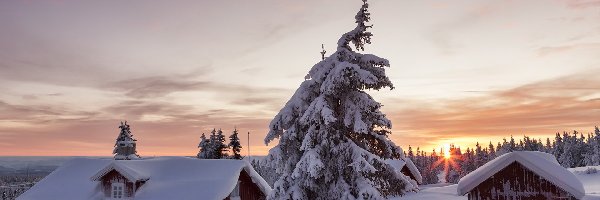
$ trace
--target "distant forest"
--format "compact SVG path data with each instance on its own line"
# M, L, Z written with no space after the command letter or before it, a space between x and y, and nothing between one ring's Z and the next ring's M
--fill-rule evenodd
M464 176L497 157L508 152L519 151L539 151L548 153L554 155L559 163L566 168L600 165L600 130L596 126L594 132L585 134L576 131L570 132L556 133L554 138L546 138L545 140L532 138L525 136L517 141L512 136L508 139L504 139L496 144L491 142L487 145L483 146L478 142L475 147L462 149L451 144L448 153L452 154L446 159L443 148L438 154L434 149L432 153L428 154L417 147L415 152L410 145L404 154L411 159L419 169L423 177L423 184L427 184L438 183L440 178L444 178L448 183L456 183ZM441 173L445 177L439 177Z

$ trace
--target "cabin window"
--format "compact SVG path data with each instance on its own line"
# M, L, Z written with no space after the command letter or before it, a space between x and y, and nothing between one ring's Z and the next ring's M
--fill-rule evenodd
M240 197L240 193L239 191L240 187L239 189L240 183L242 181L238 181L235 187L231 193L230 196L231 199L239 199Z
M124 183L118 183L116 182L111 184L111 197L114 199L120 199L124 198Z

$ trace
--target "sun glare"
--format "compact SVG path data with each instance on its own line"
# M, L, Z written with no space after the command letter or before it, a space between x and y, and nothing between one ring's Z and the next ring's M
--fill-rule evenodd
M450 149L450 144L444 144L443 147L443 151L444 157L445 159L449 159L451 158Z

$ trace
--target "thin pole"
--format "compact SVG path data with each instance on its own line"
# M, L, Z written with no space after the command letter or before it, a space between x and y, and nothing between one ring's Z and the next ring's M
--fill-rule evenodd
M249 145L250 137L250 132L248 132L248 137L247 135L248 139L248 142L247 140L248 146L248 156L247 154L248 158L249 163L251 161L250 158L251 158L250 155L250 143Z

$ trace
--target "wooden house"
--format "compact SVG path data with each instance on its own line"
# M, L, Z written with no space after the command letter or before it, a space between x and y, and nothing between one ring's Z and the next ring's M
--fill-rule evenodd
M582 183L571 172L559 165L553 155L541 152L525 151L518 151L505 154L487 163L481 167L462 178L459 182L457 188L458 195L463 195L467 194L469 200L482 200L486 199L501 200L522 200L581 199L586 195Z
M390 164L394 168L397 173L401 173L409 177L416 183L415 186L419 184L422 184L422 177L420 173L420 172L416 166L409 158L405 157L403 158L390 160L386 160L386 163Z
M258 200L265 199L271 189L264 179L256 173L248 162L240 160L231 160L227 159L219 160L178 157L161 157L152 159L132 160L120 160L79 158L69 161L42 180L18 198L19 200L50 199L93 199L97 200L112 199L134 199L138 200L161 199L236 200Z

